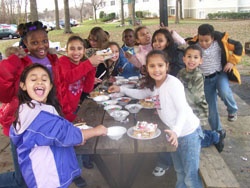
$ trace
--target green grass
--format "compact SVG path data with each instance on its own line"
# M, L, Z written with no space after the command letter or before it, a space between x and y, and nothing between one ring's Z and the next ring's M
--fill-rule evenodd
M208 20L198 20L190 19L180 20L180 24L175 24L173 18L169 18L169 28L177 31L180 35L184 37L188 37L196 35L198 26L203 23L209 23L213 25L215 29L222 32L227 31L232 39L238 40L244 45L245 42L250 41L249 32L250 23L249 20L212 20L214 21ZM87 38L89 32L93 27L98 26L109 32L111 36L109 40L118 42L121 46L122 43L121 36L123 30L128 27L133 28L133 26L128 25L127 21L125 27L119 27L120 22L116 22L104 23L99 21L96 24L94 20L87 20L82 23L77 27L73 27L71 28L74 34L77 34L83 38ZM61 43L61 47L64 47L68 38L71 34L64 34L63 30L55 30L49 32L49 39L53 42L57 41ZM159 28L159 19L142 19L142 24L148 26L152 33ZM4 52L5 48L12 45L20 39L14 39L12 40L0 40L0 51ZM245 66L250 66L250 59L248 56L244 56L241 64Z

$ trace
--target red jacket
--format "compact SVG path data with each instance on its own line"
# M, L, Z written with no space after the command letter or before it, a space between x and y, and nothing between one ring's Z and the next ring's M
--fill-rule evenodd
M11 55L8 59L5 59L0 62L0 100L3 104L0 108L0 124L2 125L3 129L3 133L8 136L9 134L9 129L12 123L15 119L14 115L17 108L19 104L18 103L17 94L18 92L20 76L25 67L29 66L32 62L30 58L27 55L23 58L19 58L19 57L15 55ZM52 67L54 83L57 87L58 83L58 68L57 70L58 59L57 55L53 54L48 54L47 56L51 63Z
M88 93L92 91L94 87L94 82L96 70L96 68L92 66L92 65L89 60L88 60L81 62L77 65L71 62L68 56L63 56L59 58L59 67L60 83L60 87L58 90L58 95L60 103L62 107L62 110L66 119L72 122L76 118L76 114L74 112L76 111L82 92L84 92Z

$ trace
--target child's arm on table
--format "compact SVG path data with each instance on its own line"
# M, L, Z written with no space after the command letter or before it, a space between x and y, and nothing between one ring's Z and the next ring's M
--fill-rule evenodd
M93 128L82 130L81 131L84 139L83 143L84 142L89 139L96 136L103 136L107 135L107 129L106 127L102 125L99 125Z

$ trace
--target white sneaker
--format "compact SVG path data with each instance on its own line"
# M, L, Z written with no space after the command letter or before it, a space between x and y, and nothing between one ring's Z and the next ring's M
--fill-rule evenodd
M152 173L153 175L157 177L162 176L164 175L167 170L169 170L169 167L168 167L164 169L161 167L156 166Z

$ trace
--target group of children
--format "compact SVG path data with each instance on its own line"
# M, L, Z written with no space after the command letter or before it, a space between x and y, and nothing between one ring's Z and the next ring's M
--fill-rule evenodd
M167 167L172 161L177 175L176 187L203 187L198 173L200 149L214 143L219 152L223 150L226 133L222 128L217 107L217 92L227 107L229 122L237 119L237 106L229 86L229 80L240 82L240 77L235 65L239 62L244 50L240 43L228 38L228 34L215 31L212 25L202 24L198 29L198 35L193 38L187 39L188 47L184 50L179 46L187 41L175 39L182 39L175 31L171 31L166 28L160 28L152 35L147 27L140 26L134 30L126 28L121 36L124 44L121 48L118 43L109 41L109 36L101 27L95 27L91 30L87 40L75 35L69 37L66 46L66 55L59 58L54 54L49 54L49 45L48 34L40 21L25 23L23 31L23 42L26 47L24 55L22 51L12 54L6 59L0 62L0 91L0 101L3 103L0 110L0 123L3 127L4 134L10 137L15 172L10 172L0 175L0 187L68 187L73 180L79 180L80 170L73 146L85 143L87 139L96 136L106 135L107 131L106 127L102 125L97 126L93 129L81 130L75 127L70 123L77 120L77 109L88 93L92 91L98 84L109 81L112 76L119 75L126 77L141 75L144 88L140 89L132 89L112 85L108 90L112 92L122 92L129 96L140 99L152 97L158 105L156 110L163 123L167 126L165 132L168 136L167 141L176 147L176 152L160 154L162 159L170 159L164 167L159 165L154 169L153 174L159 176L164 174ZM101 56L95 54L95 50L101 50L110 47L114 57L106 60ZM212 131L202 131L201 127L207 118ZM39 165L42 160L44 165ZM60 158L61 154L66 158ZM85 185L80 183L79 187Z

